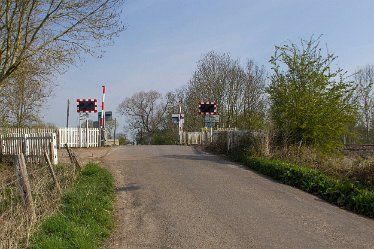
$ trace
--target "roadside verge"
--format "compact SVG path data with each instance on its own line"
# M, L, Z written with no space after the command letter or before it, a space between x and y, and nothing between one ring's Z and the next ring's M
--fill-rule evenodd
M368 217L374 217L374 191L359 185L333 178L322 173L314 169L308 167L277 160L260 157L254 157L238 151L231 151L228 156L232 160L239 162L252 169L285 184L290 185L315 195L329 202L346 209Z
M47 218L42 222L37 231L32 237L30 248L49 248L53 249L84 248L99 248L107 237L108 237L114 226L113 217L114 187L114 180L111 174L105 169L94 163L90 163L85 166L71 190L63 195L60 208L57 213L52 216Z

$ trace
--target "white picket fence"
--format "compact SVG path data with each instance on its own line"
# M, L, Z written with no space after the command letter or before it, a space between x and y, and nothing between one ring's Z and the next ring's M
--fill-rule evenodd
M4 135L7 134L32 134L39 133L37 134L46 133L57 133L57 129L49 128L0 128L0 134Z
M44 158L44 153L47 152L53 164L58 164L57 149L57 140L56 133L41 133L19 134L14 133L12 134L0 135L0 153L2 156L17 155L23 153L27 160L33 162L40 162L41 158Z
M182 133L180 138L181 144L192 145L206 144L211 142L212 140L212 130L210 130L206 132L202 129L202 131L200 132L184 132Z
M184 136L184 142L181 142L189 145L193 145L202 144L202 132L186 132ZM182 139L181 141L183 141Z
M0 128L0 134L4 135L15 134L23 135L24 134L38 134L57 133L57 144L58 148L63 148L66 144L70 147L100 147L100 130L97 128L69 128L47 129L23 128Z
M61 128L59 129L58 130L58 137L59 139L58 144L59 148L63 148L66 144L70 147L99 147L100 145L100 130L97 128Z
M267 135L263 132L259 132L242 130L238 130L235 128L231 128L229 129L225 129L213 130L212 129L204 130L203 128L201 132L183 132L180 138L181 144L192 145L199 145L208 144L213 142L222 141L226 144L227 150L228 151L238 146L239 146L241 140L246 137L256 138L256 140L261 141L260 143L264 154L269 154L269 139Z

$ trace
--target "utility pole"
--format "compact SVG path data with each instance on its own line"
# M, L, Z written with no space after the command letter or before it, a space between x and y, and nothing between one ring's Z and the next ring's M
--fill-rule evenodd
M67 113L66 128L70 127L69 126L69 111L70 101L68 98L67 103Z

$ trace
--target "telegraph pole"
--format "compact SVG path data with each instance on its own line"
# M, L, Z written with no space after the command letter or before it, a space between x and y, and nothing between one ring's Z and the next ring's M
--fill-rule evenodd
M69 126L69 111L70 101L68 98L67 103L67 113L66 128L70 127Z

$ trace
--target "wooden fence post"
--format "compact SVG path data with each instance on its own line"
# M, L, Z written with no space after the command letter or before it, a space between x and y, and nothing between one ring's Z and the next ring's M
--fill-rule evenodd
M61 195L62 192L58 181L56 176L52 165L49 157L48 153L45 151L44 155L49 169L51 175L58 191L59 191L60 195Z
M35 208L31 192L31 189L28 176L24 155L21 153L16 156L15 159L16 173L17 177L24 203L29 211L31 212L31 220L32 222L36 221L36 217Z
M81 169L81 167L77 159L76 158L75 154L71 151L67 144L65 144L65 147L67 151L71 162L74 166L74 168L78 168L79 172Z

